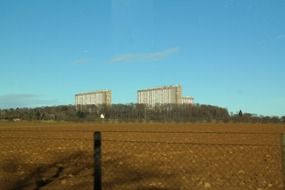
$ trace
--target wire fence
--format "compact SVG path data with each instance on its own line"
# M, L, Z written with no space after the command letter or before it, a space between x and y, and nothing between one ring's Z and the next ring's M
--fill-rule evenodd
M232 190L245 190L249 189L258 190L279 190L284 189L285 139L282 135L274 133L235 133L195 132L145 131L101 131L100 145L100 153L94 149L98 144L93 135L94 131L68 130L29 130L0 130L0 189L12 190L25 189L46 189L59 190L70 189L121 190L169 190L201 190L208 189L219 190L223 189ZM100 179L100 183L95 181L96 177Z
M93 166L93 157L92 152L93 148L92 144L93 140L91 135L89 133L77 131L75 134L67 131L53 130L44 130L39 128L39 130L35 129L25 129L27 130L17 129L12 130L6 129L0 129L0 189L12 190L13 189L66 189L93 189L93 184L92 170Z

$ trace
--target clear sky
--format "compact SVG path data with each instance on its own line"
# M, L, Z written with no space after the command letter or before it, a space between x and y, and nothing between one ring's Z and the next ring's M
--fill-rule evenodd
M194 97L196 103L222 106L235 113L240 109L246 112L268 115L285 115L285 0L79 0L0 0L0 108L15 107L32 107L46 105L74 104L74 94L80 92L91 91L99 89L111 89L113 93L113 103L125 103L136 102L136 91L142 88L155 87L163 85L182 84L184 95Z

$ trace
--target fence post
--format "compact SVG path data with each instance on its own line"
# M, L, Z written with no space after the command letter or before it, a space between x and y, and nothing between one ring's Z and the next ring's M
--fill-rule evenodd
M281 163L282 161L281 165L282 163L281 167L282 166L283 182L283 186L285 186L285 134L281 134L280 136L281 136L280 142L281 150Z
M96 190L102 190L102 186L101 165L101 132L96 131L95 133L94 131L94 180L93 189Z

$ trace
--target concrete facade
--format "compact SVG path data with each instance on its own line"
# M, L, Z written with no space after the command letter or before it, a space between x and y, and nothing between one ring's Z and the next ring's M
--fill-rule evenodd
M80 93L75 95L75 104L76 106L81 105L96 105L105 104L109 105L112 104L112 91L110 90L102 90L98 91L85 93Z
M140 104L146 104L151 106L155 106L155 104L182 104L182 86L180 85L177 85L173 86L164 86L156 88L152 88L148 89L138 90L137 95L137 102Z

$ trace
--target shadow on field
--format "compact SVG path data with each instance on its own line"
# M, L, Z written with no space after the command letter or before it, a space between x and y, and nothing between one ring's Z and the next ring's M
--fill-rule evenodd
M140 163L132 162L129 157L118 156L109 160L103 160L103 189L112 190L129 190L127 189L134 190L173 190L180 189L179 180L175 174L161 169L165 166L161 163L150 163L152 162L144 163Z
M91 155L86 152L76 152L69 155L63 158L59 159L52 163L43 165L29 164L23 164L17 159L4 161L1 165L1 170L7 173L21 173L23 174L13 179L8 179L8 183L4 184L4 188L8 190L38 190L46 187L49 189L71 189L66 187L69 185L73 190L75 186L76 187L82 187L83 182L86 188L86 177L89 176L89 180L92 184L92 167L93 169L92 159L86 159L88 158L92 158ZM66 184L68 180L70 183ZM85 179L82 181L79 179Z
M24 164L19 159L7 160L4 162L0 163L0 173L2 172L10 174L11 178L7 176L6 184L0 184L1 189L10 190L46 190L50 189L55 190L73 189L80 190L92 189L93 185L93 162L91 152L77 152L65 156L49 164L42 165L36 164ZM109 156L109 159L103 155L102 165L103 164L102 172L103 176L103 181L102 188L108 190L175 190L180 188L180 181L176 174L166 169L165 164L157 162L145 162L143 161L139 163L128 156L113 155Z

